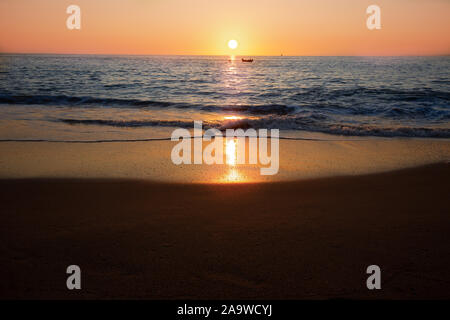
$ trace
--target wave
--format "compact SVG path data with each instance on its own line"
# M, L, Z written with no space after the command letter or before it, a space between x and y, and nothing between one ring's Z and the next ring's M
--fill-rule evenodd
M72 125L98 125L116 127L130 128L147 127L153 127L157 126L168 127L173 127L188 128L193 127L193 121L173 121L151 120L130 120L126 121L118 120L91 119L59 119L59 121Z
M207 104L106 97L55 95L12 95L5 91L0 94L0 104L17 105L63 106L85 108L94 107L144 109L167 108L184 109L215 113L221 118L225 113L243 117L238 120L223 120L207 121L203 123L205 128L230 129L242 128L294 130L301 130L351 136L410 137L450 138L450 131L448 124L450 117L450 93L429 89L411 89L367 88L361 87L337 89L331 89L322 86L300 89L286 99L290 103L238 104L233 105L221 104ZM127 128L166 127L193 128L193 121L175 120L142 119L116 120L114 115L107 115L113 119L85 119L81 116L74 115L66 116L55 120L71 125L92 125ZM75 114L79 113L79 109L74 108ZM51 122L54 116L49 116Z
M23 105L35 105L58 106L67 106L98 105L102 106L106 105L117 106L142 107L155 106L167 107L175 104L169 102L153 101L149 100L129 99L105 98L101 98L86 96L81 97L61 95L54 96L50 95L0 95L0 104Z
M279 115L283 115L295 112L298 108L295 106L290 106L279 104L251 105L204 105L184 103L134 99L99 98L86 96L87 97L78 97L62 95L55 96L45 95L35 95L31 96L25 95L0 95L0 104L17 105L33 105L56 106L96 106L137 108L160 107L170 107L184 109L189 108L212 112L222 111L227 112L239 112L251 114L265 115L270 114Z
M291 95L292 98L301 98L311 96L319 98L336 99L348 97L362 96L366 97L376 97L385 100L408 101L413 101L421 99L427 99L434 98L446 100L450 100L450 92L446 91L441 91L428 88L395 89L385 88L370 88L357 86L352 88L331 89L326 86L316 86L314 87L306 88L302 89L298 92Z
M292 130L300 130L347 136L367 136L390 137L410 137L433 138L450 138L450 129L446 128L415 127L411 126L399 126L391 127L368 124L338 124L330 122L325 122L309 117L295 118L269 119L247 119L216 121L203 121L203 128L206 129L214 128L223 131L227 129L269 129ZM126 128L161 127L186 128L187 129L193 128L193 121L183 120L174 121L156 120L128 120L124 121L118 120L92 119L59 119L59 121L72 125L96 125Z
M297 89L295 93L281 92L278 100L283 103L237 104L191 103L171 101L162 101L147 99L138 99L84 96L50 95L20 95L0 94L0 104L17 105L71 106L76 107L90 106L136 108L168 108L191 109L209 112L231 112L252 115L288 115L304 111L317 112L328 114L359 115L377 115L392 119L402 118L409 119L419 118L429 120L448 120L450 116L450 92L427 89L412 89L404 90L384 88L368 88L362 87L335 89L330 89L324 86L302 89Z

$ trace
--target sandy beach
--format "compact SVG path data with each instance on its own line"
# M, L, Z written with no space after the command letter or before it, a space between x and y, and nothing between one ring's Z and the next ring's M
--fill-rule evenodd
M2 144L2 173L0 200L0 271L3 276L0 286L0 297L6 299L108 299L112 298L185 299L373 299L414 299L449 298L450 224L448 191L450 187L450 166L445 159L448 155L448 142L392 140L388 149L389 141L375 142L359 148L340 143L316 150L310 142L304 142L305 149L280 147L280 178L285 170L301 168L307 163L309 167L294 172L321 172L322 175L292 179L238 183L191 183L184 181L157 181L137 176L136 172L150 172L158 157L148 157L150 163L144 164L145 157L128 164L148 165L149 171L120 166L128 162L121 158L106 157L102 164L95 162L96 153L84 145L70 145L70 151L66 145ZM73 264L81 266L83 280L82 291L69 291L66 287L66 267ZM373 264L380 265L382 272L382 290L369 291L366 287L366 267ZM123 169L131 178L104 175L103 179L90 175L100 164ZM120 154L137 160L139 145L132 147L119 144ZM410 168L399 169L395 166L408 166L399 160L410 147L418 151L407 158ZM185 174L191 179L203 171L200 165ZM376 150L379 156L371 162L366 160L371 155L368 150ZM333 159L312 150L335 153ZM3 174L18 172L22 166L23 172L13 177ZM86 176L70 175L69 168ZM205 174L210 180L212 172L205 170ZM351 149L361 157L352 157ZM52 176L51 163L56 163ZM166 155L158 149L155 154ZM300 161L300 154L307 158Z

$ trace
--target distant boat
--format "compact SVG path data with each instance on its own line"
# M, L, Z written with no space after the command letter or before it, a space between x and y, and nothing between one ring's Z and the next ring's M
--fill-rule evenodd
M242 58L242 62L249 62L250 63L254 61L253 59L246 59Z

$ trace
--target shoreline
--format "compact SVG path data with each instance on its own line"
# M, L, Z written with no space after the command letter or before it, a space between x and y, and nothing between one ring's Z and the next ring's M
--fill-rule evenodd
M449 200L447 194L450 184L450 164L446 163L376 174L316 179L288 182L233 184L184 184L116 179L34 179L0 180L0 238L0 273L7 275L0 285L0 297L8 299L143 299L434 299L448 299L450 252L447 239L450 232ZM83 276L82 291L71 292L65 288L66 266L80 264ZM369 291L365 286L367 265L378 264L382 271L382 290Z
M293 140L279 140L279 169L277 175L267 176L260 176L260 168L269 166L243 164L199 165L175 165L171 159L171 152L177 141L126 142L116 143L58 143L6 142L0 143L0 179L27 178L117 178L186 183L226 183L292 181L316 178L366 174L384 172L405 168L410 168L430 164L450 161L450 140L428 139L368 139L362 140L323 141ZM201 147L205 148L210 142L204 142Z

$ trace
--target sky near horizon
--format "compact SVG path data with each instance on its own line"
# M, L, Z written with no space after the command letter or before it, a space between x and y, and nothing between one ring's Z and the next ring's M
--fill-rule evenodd
M431 55L450 54L450 0L252 0L70 0L0 0L0 52L29 53L119 54L150 54L251 55L354 55ZM374 3L381 7L381 30L371 30L366 28L366 8ZM74 3L81 8L81 30L69 30L66 26L67 17L66 8ZM232 39L238 40L239 46L235 51L228 48L227 43Z

